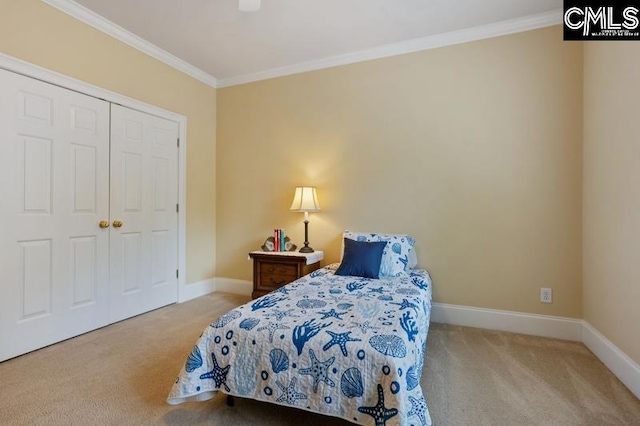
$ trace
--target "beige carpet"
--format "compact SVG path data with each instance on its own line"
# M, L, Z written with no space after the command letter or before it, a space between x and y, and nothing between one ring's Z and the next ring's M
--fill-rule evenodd
M242 296L217 294L161 309L99 330L0 364L0 425L304 425L347 425L351 423L301 411L237 398L235 407L227 407L223 396L208 402L169 406L164 402L169 390L188 353L202 330L219 315L248 300ZM640 403L583 344L455 326L432 324L422 384L435 425L640 425Z

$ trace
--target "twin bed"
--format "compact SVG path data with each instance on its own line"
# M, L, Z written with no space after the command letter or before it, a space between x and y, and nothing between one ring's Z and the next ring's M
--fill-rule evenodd
M275 291L229 311L206 328L191 351L168 397L169 404L211 399L219 391L228 395L290 406L364 425L432 425L420 382L424 362L431 307L431 279L425 270L411 268L406 261L408 254L389 242L385 257L402 264L402 272L392 266L384 273L398 276L376 278L336 275L337 264L327 266ZM376 234L353 236L362 241L374 239L389 240L388 236Z

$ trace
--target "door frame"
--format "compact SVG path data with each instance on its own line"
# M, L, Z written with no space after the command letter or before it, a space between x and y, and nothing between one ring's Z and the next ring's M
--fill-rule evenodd
M22 60L0 52L0 68L83 94L172 121L177 122L179 126L178 177L178 201L179 205L178 218L178 304L189 299L186 286L186 167L187 139L187 117L99 87Z

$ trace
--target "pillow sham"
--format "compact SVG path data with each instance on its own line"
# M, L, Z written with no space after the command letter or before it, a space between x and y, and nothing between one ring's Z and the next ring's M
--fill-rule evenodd
M335 272L336 275L357 276L368 278L379 278L382 256L387 243L382 241L370 242L354 240L345 238L343 241L344 245L344 255L341 264Z
M370 233L354 232L346 229L343 234L343 238L364 242L373 242L378 241L387 243L383 253L380 268L380 277L395 277L403 275L405 271L417 266L417 258L412 258L411 253L415 244L415 240L410 236L406 234L392 234Z
M418 264L416 249L415 244L409 252L408 259L408 263L405 268L405 272L416 268Z

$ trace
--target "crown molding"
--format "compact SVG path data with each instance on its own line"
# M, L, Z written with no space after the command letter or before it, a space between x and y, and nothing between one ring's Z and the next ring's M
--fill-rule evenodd
M292 65L223 79L218 79L168 52L132 33L72 0L40 0L43 2L93 27L214 88L226 87L295 74L388 57L480 40L562 24L562 9L557 9L546 12L491 24L384 45L356 52Z
M125 43L130 46L214 88L217 87L217 79L213 76L207 73L151 43L134 34L81 5L72 0L41 0L41 1L110 36Z
M442 47L485 39L557 25L562 23L562 9L556 9L551 11L481 26L429 36L381 46L353 53L335 56L319 60L311 61L240 76L217 80L217 88L233 86L268 79L344 65Z

